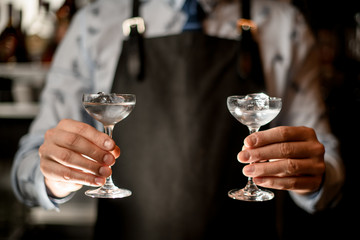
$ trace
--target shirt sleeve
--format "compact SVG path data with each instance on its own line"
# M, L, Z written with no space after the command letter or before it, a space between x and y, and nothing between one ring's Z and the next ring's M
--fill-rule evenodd
M19 200L28 206L32 207L35 206L41 206L45 209L50 210L58 210L58 205L66 202L72 198L75 193L73 193L63 198L55 198L50 196L44 181L44 177L40 170L40 161L39 156L37 150L33 150L28 152L24 151L18 152L13 169L11 174L13 187L16 196Z
M325 153L324 158L326 167L322 185L319 191L315 193L307 195L300 195L290 191L290 194L295 203L306 211L311 213L335 206L341 197L341 190L344 183L345 176L345 172L342 160L339 153L339 144L337 139L331 132L326 111L326 107L321 96L318 71L319 67L319 63L314 39L302 16L296 12L294 22L293 33L291 34L292 48L292 64L289 73L289 79L284 98L282 113L279 119L279 125L302 126L312 127L315 131L318 139L325 147Z
M41 206L45 209L57 209L57 207L48 197L44 181L44 177L40 170L40 162L37 150L32 151L28 152L21 151L17 154L15 162L13 166L11 175L12 179L12 187L17 198L26 205L31 207L36 206Z
M28 134L21 139L18 150L12 168L11 177L13 190L16 196L20 201L29 206L40 206L46 209L58 209L58 204L67 200L72 196L62 199L55 199L48 196L46 187L44 181L44 177L40 169L40 159L38 151L44 140L44 136L47 130L55 127L61 119L69 118L89 123L93 123L90 117L86 114L81 105L81 97L82 93L87 92L92 86L91 78L89 74L89 60L85 61L84 48L84 43L81 39L81 17L76 16L66 36L59 47L47 77L46 81L46 85L41 95L41 101L40 112L32 123Z
M334 207L340 200L342 196L341 191L345 176L344 175L344 168L340 157L336 150L338 149L338 143L336 139L332 136L328 135L326 139L318 139L323 143L327 149L325 155L325 162L326 166L324 178L321 187L317 192L307 195L302 195L291 192L289 193L296 204L308 212L313 213Z

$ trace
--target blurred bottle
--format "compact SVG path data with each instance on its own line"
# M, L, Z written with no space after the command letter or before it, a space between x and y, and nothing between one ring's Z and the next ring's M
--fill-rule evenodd
M42 57L42 62L48 63L52 61L52 58L56 50L57 46L58 46L65 35L67 31L73 16L77 10L77 7L75 3L75 0L65 0L63 4L56 12L56 27L54 35L54 37L51 42L48 46L44 53Z
M20 62L28 62L28 57L27 52L25 46L24 35L21 29L22 15L22 11L15 11L11 3L7 5L8 10L7 18L8 16L7 23L5 29L1 32L0 37L0 63L4 64ZM5 77L0 77L0 102L13 102L12 88L13 90L13 80L9 78Z
M8 6L8 21L4 30L0 35L0 62L24 62L28 61L28 56L25 45L24 35L21 29L22 15L22 10L15 12L11 3ZM14 13L17 13L18 18L15 22ZM17 22L17 24L13 23Z
M257 43L256 39L257 35L257 26L251 19L250 11L251 7L249 0L242 0L242 19L239 20L237 24L239 31L241 35L239 40L238 55L238 74L241 80L245 83L250 87L248 91L256 92L260 92L265 91L264 76L258 43Z
M56 14L58 22L56 36L57 42L60 42L61 40L64 36L68 28L73 17L77 10L77 6L76 5L75 0L65 0L64 4L57 10Z
M55 31L56 17L54 13L50 11L50 3L39 0L38 3L38 14L36 18L29 27L27 31L26 44L28 50L32 61L40 62L44 53L48 47L48 46L52 41L54 37Z

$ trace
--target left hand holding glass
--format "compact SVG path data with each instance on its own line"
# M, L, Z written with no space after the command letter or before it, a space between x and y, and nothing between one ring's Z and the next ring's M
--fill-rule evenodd
M268 188L293 191L300 194L308 194L317 191L320 187L325 170L324 154L325 152L324 146L319 142L313 129L305 127L278 127L254 133L245 138L243 150L238 155L238 160L243 163L254 163L246 165L243 169L244 176L252 177L256 185Z

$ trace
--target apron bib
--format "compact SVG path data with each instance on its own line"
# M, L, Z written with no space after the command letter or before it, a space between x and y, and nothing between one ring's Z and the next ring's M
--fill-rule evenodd
M227 109L226 100L228 96L251 93L264 89L263 84L256 89L251 89L237 77L236 63L238 42L204 35L199 32L186 32L177 35L148 39L144 39L144 80L136 81L129 76L126 65L128 42L124 42L122 53L119 60L111 92L135 94L137 99L136 107L129 116L115 127L113 136L122 153L113 167L113 178L116 185L133 191L133 196L123 199L99 199L99 206L96 236L102 239L108 234L123 239L225 239L229 237L241 238L247 236L247 229L251 227L255 221L265 223L261 228L268 235L275 230L272 211L274 202L252 203L242 202L230 199L226 193L231 189L244 186L247 179L242 173L242 165L236 159L237 154L241 149L244 139L248 134L248 129L233 118Z

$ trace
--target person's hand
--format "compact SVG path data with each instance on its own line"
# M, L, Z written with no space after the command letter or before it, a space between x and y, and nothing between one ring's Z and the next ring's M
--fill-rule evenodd
M324 146L319 142L313 129L305 127L278 127L254 133L245 138L243 150L238 155L238 160L243 163L254 163L246 165L243 169L244 176L252 177L256 185L269 188L293 191L300 194L307 194L317 191L320 187L325 170L324 156L325 150Z
M60 198L69 195L71 192L79 190L83 185L94 186L100 186L104 184L107 177L111 175L111 166L115 163L115 159L120 156L120 150L109 136L84 123L69 119L61 120L55 128L51 129L46 132L44 142L39 148L40 162L40 168L45 178L45 183L52 196Z

